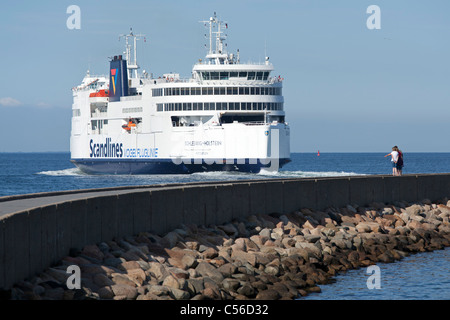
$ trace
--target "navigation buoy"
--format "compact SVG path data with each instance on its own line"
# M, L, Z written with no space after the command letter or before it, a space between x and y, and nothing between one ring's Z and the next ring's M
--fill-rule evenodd
M320 151L318 151L317 156L320 156Z

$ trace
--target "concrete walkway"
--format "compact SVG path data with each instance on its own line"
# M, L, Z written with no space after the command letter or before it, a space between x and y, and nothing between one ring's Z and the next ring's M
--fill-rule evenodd
M138 191L152 190L152 187L147 189L137 189L119 190L103 191L89 192L73 193L61 195L31 197L27 198L0 202L0 217L18 212L23 212L35 208L48 206L50 205L64 203L64 202L78 200L92 198L105 196L118 195L122 194L131 193Z
M227 184L231 183L236 184L244 184L252 182L263 182L268 180L258 180L219 181L198 182L190 183L164 184L146 186L131 186L96 189L75 190L19 195L0 197L0 218L3 216L14 213L27 211L36 208L72 201L107 196L121 195L130 193L150 191L164 188L165 189L170 189L184 187L186 188L200 186L206 186L220 184ZM268 181L287 180L289 179L271 179Z

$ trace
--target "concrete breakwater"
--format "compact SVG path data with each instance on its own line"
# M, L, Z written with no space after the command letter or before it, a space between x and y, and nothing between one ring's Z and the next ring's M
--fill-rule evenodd
M414 253L440 249L450 245L450 202L447 197L437 201L423 199L419 202L395 201L391 203L375 202L362 206L351 204L340 207L331 206L320 210L304 208L283 214L255 214L233 219L226 223L206 225L185 224L164 234L144 232L87 245L63 258L55 265L36 276L16 283L11 292L13 299L135 299L139 300L230 299L293 299L321 289L316 285L326 283L338 272L353 268L364 267L381 262L392 262ZM69 290L65 285L69 275L66 271L69 265L78 265L81 271L81 288Z

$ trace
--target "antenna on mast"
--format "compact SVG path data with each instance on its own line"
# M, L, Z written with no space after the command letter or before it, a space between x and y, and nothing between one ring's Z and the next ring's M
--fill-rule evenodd
M119 42L121 38L125 38L126 45L126 49L125 54L128 66L129 76L129 78L138 78L137 71L139 67L137 63L137 40L141 40L142 38L146 39L144 34L140 34L134 35L132 27L130 27L130 33L126 35L125 34L119 35ZM133 49L131 44L130 43L129 39L133 39ZM133 60L131 60L132 58L132 52L133 54Z
M206 58L210 60L210 64L211 63L219 64L228 63L228 55L226 49L226 43L224 43L227 37L223 30L223 25L225 25L225 29L229 28L227 22L221 21L217 16L215 11L214 16L209 19L210 20L200 21L202 23L209 29L209 35L205 35L209 40L209 46ZM215 48L213 48L213 38L215 38Z

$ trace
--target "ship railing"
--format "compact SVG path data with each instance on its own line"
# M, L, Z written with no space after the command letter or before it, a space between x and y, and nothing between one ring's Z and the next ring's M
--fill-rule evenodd
M76 92L79 91L89 90L93 89L95 90L103 86L98 84L99 80L104 80L108 79L108 77L103 75L93 75L89 77L93 79L95 79L94 80L87 84L77 86L72 88L72 91Z
M264 80L257 80L237 79L216 79L200 80L200 83L207 85L228 85L226 86L233 85L241 86L244 85L248 86L255 85L264 85L271 84L282 83L284 79L279 76L277 77L269 77L268 79Z
M284 79L280 77L271 77L266 80L232 80L228 79L200 80L199 83L206 85L241 85L245 84L246 85L265 84L269 84L282 83ZM175 79L171 79L160 78L156 79L148 79L144 82L149 83L157 84L166 83L190 83L197 82L195 79L191 78Z
M107 112L92 112L91 114L91 118L106 118L107 116Z
M276 77L273 77L269 78L269 81L271 84L276 83L282 83L284 79L285 78L283 78L280 76Z
M236 65L240 66L244 65L266 66L272 66L272 63L267 64L266 62L262 62L248 61L244 63L243 62L235 63L215 63L216 60L214 59L212 60L203 60L194 64L194 66L197 65L215 65L219 66L230 65Z
M262 121L250 121L246 122L242 122L242 124L249 126L255 126L266 125L269 123Z
M152 83L156 84L167 83L189 83L194 81L194 79L190 78L184 78L180 79L180 78L175 79L171 78L159 78L155 79L148 79L144 82L147 83Z

